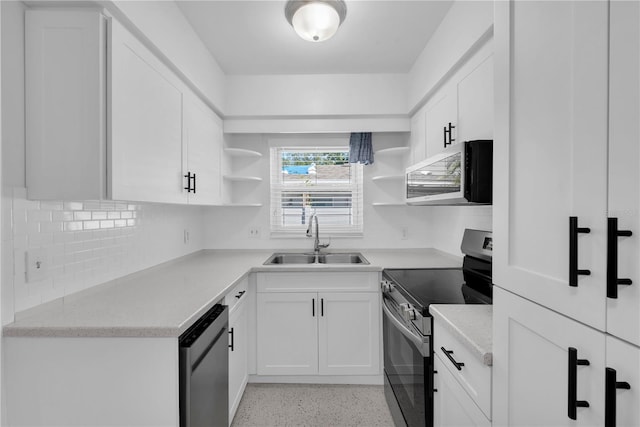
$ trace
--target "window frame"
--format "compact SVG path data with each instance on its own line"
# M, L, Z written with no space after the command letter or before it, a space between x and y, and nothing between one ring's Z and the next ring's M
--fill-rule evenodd
M315 153L340 152L348 155L349 149L347 145L332 145L311 147L302 145L291 144L287 145L270 147L270 233L272 237L306 237L305 233L308 227L308 220L318 208L305 208L305 214L300 214L306 221L298 225L287 225L281 220L284 216L283 209L283 194L310 188L302 184L286 184L281 177L283 168L282 157L282 152ZM312 190L304 193L316 192L333 194L346 191L350 192L351 224L323 224L322 217L322 212L318 212L320 229L323 236L336 237L363 237L364 225L364 176L363 165L355 163L349 163L350 171L349 183L326 183L314 186Z

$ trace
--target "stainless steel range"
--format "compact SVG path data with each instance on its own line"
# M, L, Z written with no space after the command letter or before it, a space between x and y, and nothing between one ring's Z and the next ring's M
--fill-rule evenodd
M396 426L423 427L433 427L433 374L432 319L428 311L430 304L491 304L491 280L492 236L491 232L467 229L464 234L461 249L465 255L462 268L448 269L385 269L382 275L383 307L384 370L385 374L385 395L393 416Z

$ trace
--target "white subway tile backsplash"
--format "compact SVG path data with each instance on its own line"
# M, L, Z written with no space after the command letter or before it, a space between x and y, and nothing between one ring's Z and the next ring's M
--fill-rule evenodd
M203 214L199 208L192 207L150 204L136 204L113 201L35 201L26 199L27 191L23 188L4 188L2 204L3 214L3 287L3 295L11 298L11 304L3 301L3 307L10 310L3 310L3 323L11 322L15 313L32 307L189 253L203 248ZM49 265L46 279L35 282L26 282L26 252L31 249L46 250ZM183 229L189 229L191 237L189 244L182 242Z

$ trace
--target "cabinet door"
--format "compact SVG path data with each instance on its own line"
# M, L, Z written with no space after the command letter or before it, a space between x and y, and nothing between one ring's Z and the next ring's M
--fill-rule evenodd
M316 293L257 293L257 375L305 375L318 373L318 343L317 324L318 314Z
M380 312L381 308L378 293L319 293L320 308L319 329L319 373L329 375L357 375L380 374Z
M618 277L632 279L632 286L617 286L618 297L607 299L607 332L634 343L640 346L640 254L640 168L640 125L638 119L640 115L640 19L640 6L638 2L612 1L610 9L611 28L610 43L610 84L609 169L609 217L618 218L618 229L633 231L633 236L616 238L618 254Z
M186 164L182 175L189 173L197 175L191 184L195 181L195 192L187 192L189 204L210 205L221 204L222 191L221 170L222 142L223 135L220 120L212 110L193 95L185 96L184 115L184 133L186 157ZM188 185L186 177L184 188Z
M486 417L448 370L437 355L434 359L434 427L441 427L491 426L491 422Z
M494 340L493 351L493 422L495 426L602 426L604 419L604 380L605 334L499 288L494 288L493 331ZM589 402L589 407L577 407L576 422L568 417L569 398L569 387L575 386L577 400ZM589 366L575 366L576 379L574 383L569 378L569 347L576 348L578 359L588 360Z
M494 283L502 287L601 330L605 330L605 271L607 164L607 119L608 7L606 2L511 1L495 3L496 124L494 150ZM591 275L578 275L577 287L569 286L569 220L571 216L578 217L578 227L591 229L589 234L579 234L577 238L577 267L582 270L590 270Z
M640 407L637 402L640 402L640 348L607 335L606 342L606 363L608 370L607 375L612 375L616 382L625 382L629 385L629 389L623 388L612 388L605 391L607 401L611 404L610 409L615 415L616 422L607 424L606 427L622 426L629 427L640 426ZM604 406L608 408L609 404Z
M485 139L493 139L493 133L494 119L493 114L494 108L493 85L494 74L493 73L493 57L491 56L483 62L460 81L457 88L458 104L457 131L457 137L459 142L472 140Z
M106 168L105 93L106 89L105 62L106 54L105 47L106 25L104 16L95 10L29 10L25 11L25 55L26 183L29 199L84 200L103 199L106 194Z
M186 196L183 192L182 161L182 90L178 78L132 35L116 22L112 20L110 52L111 66L110 80L111 96L109 109L111 128L108 157L111 173L110 195L113 199L160 202L186 202Z
M248 331L247 304L245 299L238 303L229 317L230 342L229 355L229 425L232 422L243 394L248 378Z
M417 111L411 119L411 135L410 139L411 157L411 164L418 163L426 158L426 145L425 134L426 130L425 115L425 108L422 108Z
M451 122L452 126L457 126L457 100L455 86L448 88L442 89L440 93L433 98L433 101L428 104L426 110L426 156L427 158L439 153L445 148L444 141L444 130ZM457 130L455 127L451 133L451 138L447 137L447 143L452 138L452 145L460 142L457 138Z

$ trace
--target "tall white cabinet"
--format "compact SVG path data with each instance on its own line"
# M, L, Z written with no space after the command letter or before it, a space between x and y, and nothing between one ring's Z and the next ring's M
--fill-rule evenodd
M221 172L222 128L221 121L152 50L138 39L116 20L97 9L27 9L25 19L26 151L27 189L29 199L78 200L99 200L103 199L211 205L221 204Z
M494 426L541 425L640 425L637 403L640 313L638 251L639 177L638 120L640 97L638 74L640 56L640 12L638 2L604 1L586 2L546 2L524 1L496 2L495 41L496 123L494 153L494 307ZM617 371L617 381L612 381L612 370ZM611 227L616 222L619 233Z

